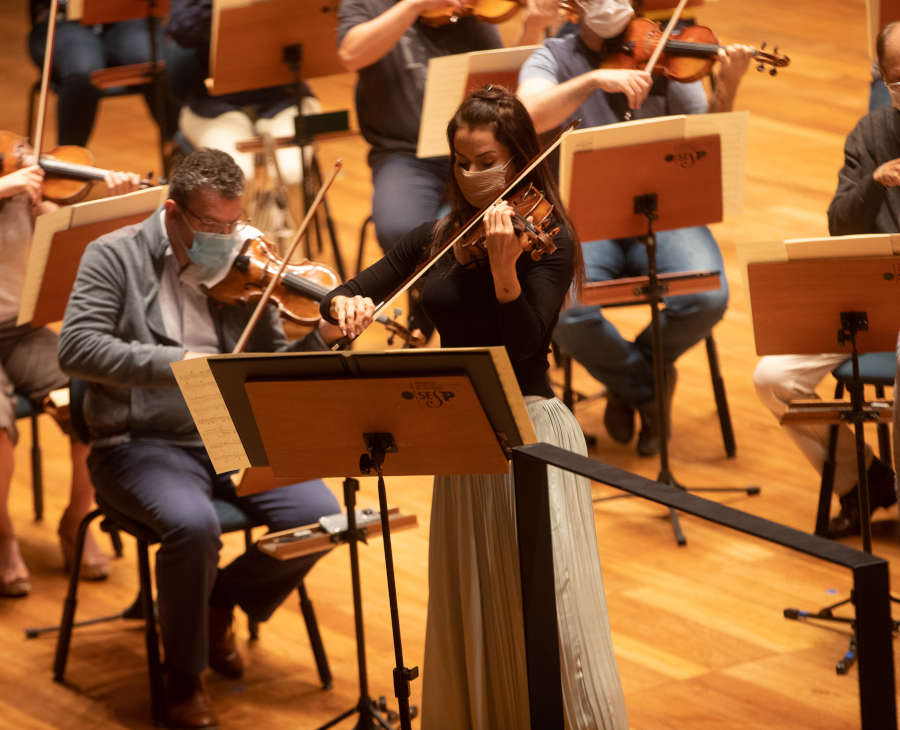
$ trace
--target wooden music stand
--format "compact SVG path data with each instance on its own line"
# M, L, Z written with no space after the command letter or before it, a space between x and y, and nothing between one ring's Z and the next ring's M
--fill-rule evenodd
M155 187L123 195L62 207L51 213L39 216L35 223L17 324L30 324L35 327L62 320L82 254L89 243L99 237L124 226L141 222L165 201L168 187Z
M512 447L537 440L504 347L437 350L399 350L383 352L328 352L256 355L225 355L172 363L173 370L217 472L248 466L270 465L276 475L300 479L378 472L379 497L397 665L394 674L402 727L409 727L408 682L417 675L417 669L403 666L384 475L480 473L506 473ZM532 586L533 562L552 560L552 555L520 545L523 588ZM369 708L361 666L361 703L334 721L359 711L367 729L375 719ZM348 479L344 489L350 530L355 524L354 479ZM531 707L539 707L545 686L528 686ZM545 664L553 658L540 656L526 643L528 664ZM562 717L542 718L535 728L562 727ZM548 518L535 521L548 537L550 526ZM541 591L547 592L545 572ZM527 512L531 503L518 506Z
M647 248L648 278L645 298L650 307L655 398L660 434L660 470L657 480L683 489L670 470L668 455L669 416L665 400L666 387L659 310L665 290L656 268L656 231L721 222L726 212L738 212L742 206L747 114L739 113L663 117L573 131L562 142L560 160L561 194L581 241L639 237ZM669 509L677 544L687 544L676 511ZM702 487L694 491L742 491L749 495L759 493L759 488Z
M841 413L842 420L854 426L858 478L857 484L863 551L871 553L870 503L865 458L864 424L880 420L879 409L867 408L863 398L863 385L859 376L858 353L873 351L894 351L900 326L900 313L895 305L900 271L900 255L847 255L852 242L860 241L862 249L872 251L891 249L896 245L893 236L878 235L870 237L835 237L819 247L826 258L811 258L816 250L804 241L786 241L781 249L768 247L778 253L778 260L748 260L746 275L758 355L845 353L852 359L853 377L849 385L851 408ZM832 615L832 609L853 601L852 595L815 612L786 608L783 615L790 619L808 618L849 623L854 627L849 648L836 666L838 674L846 673L855 660L856 630L854 620ZM784 295L791 294L789 307ZM894 632L900 624L892 620ZM788 291L777 292L779 285Z
M162 175L166 175L165 133L169 111L164 87L162 80L165 68L165 63L157 46L157 29L160 21L169 14L169 0L82 0L69 0L66 7L67 18L86 26L115 23L127 20L146 19L151 57L149 63L106 68L91 73L91 83L100 90L122 86L152 84L156 116L159 126L159 147Z
M208 77L204 83L212 96L283 85L294 87L298 114L295 118L295 133L291 144L297 147L303 178L301 187L302 209L308 210L323 179L317 155L303 155L303 148L312 144L319 135L339 133L349 129L349 116L346 110L310 115L302 115L303 80L344 73L335 42L339 0L214 0ZM326 198L322 204L325 222L337 271L342 281L346 275L336 229ZM319 219L316 215L313 228L320 247L322 239ZM306 257L312 259L311 238L307 236ZM282 138L277 146L287 146ZM228 50L220 53L219 48Z

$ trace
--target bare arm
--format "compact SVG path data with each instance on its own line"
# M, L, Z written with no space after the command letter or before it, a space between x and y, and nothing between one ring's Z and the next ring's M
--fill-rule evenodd
M592 93L598 90L614 93L619 92L626 94L630 109L640 108L652 85L650 74L643 71L616 69L596 69L559 84L544 78L529 78L520 85L517 93L530 114L538 134L557 128L576 111Z
M423 11L432 8L449 7L462 8L462 0L400 0L389 9L373 19L355 26L345 35L338 49L339 56L345 68L349 71L357 71L375 63L390 51Z
M749 67L753 52L752 47L735 44L719 50L719 68L716 74L716 81L713 93L710 99L708 110L711 113L732 111L738 87L741 80Z

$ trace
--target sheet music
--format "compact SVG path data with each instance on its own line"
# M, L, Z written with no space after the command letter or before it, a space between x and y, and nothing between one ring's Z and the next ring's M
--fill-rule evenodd
M49 256L53 245L54 235L62 231L108 220L113 221L129 215L148 214L164 202L168 190L167 186L158 186L120 196L110 197L62 207L50 213L40 215L35 222L17 321L19 325L31 322L35 312Z
M209 365L207 358L195 358L171 363L173 372L214 467L217 473L250 467L251 465Z
M825 237L808 239L789 239L784 242L788 260L820 258L875 256L889 256L900 253L900 234L877 234L871 235Z
M417 157L433 157L449 154L446 136L447 124L464 98L469 74L517 70L532 52L541 46L534 45L450 55L430 59L429 64L418 140Z
M20 303L17 326L30 322L33 316L53 238L55 233L69 228L72 214L72 206L66 206L49 213L38 216L35 223Z
M866 0L867 40L867 46L872 60L877 61L876 44L876 38L883 26L890 22L900 19L900 0Z

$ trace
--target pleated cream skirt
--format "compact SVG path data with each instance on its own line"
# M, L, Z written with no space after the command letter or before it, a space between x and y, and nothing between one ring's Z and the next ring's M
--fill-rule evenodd
M436 476L432 507L429 552L429 595L423 675L422 730L522 730L529 727L529 718L513 483L510 475ZM623 694L612 646L588 480L554 468L549 471L551 522L564 704L567 730L620 730L628 727ZM584 436L572 413L558 400L527 396L526 403L538 440L586 455Z

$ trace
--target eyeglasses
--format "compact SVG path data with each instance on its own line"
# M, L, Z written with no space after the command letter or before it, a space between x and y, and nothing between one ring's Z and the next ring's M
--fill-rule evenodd
M229 222L225 222L214 219L201 217L192 211L185 205L178 206L197 221L199 225L205 232L227 234L234 232L239 226L249 225L249 219L244 211L237 219Z

